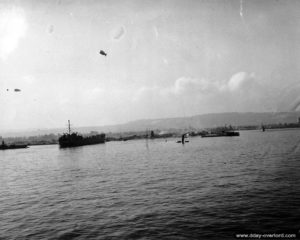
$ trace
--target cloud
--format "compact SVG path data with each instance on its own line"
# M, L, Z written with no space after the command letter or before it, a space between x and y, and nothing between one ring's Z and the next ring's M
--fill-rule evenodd
M234 74L226 84L223 90L224 94L227 94L228 103L233 107L233 111L274 111L276 107L278 100L278 93L275 88L271 85L266 83L265 79L255 73L239 72Z
M255 95L255 93L260 92L263 88L261 84L256 80L258 80L254 73L238 72L231 77L228 81L215 81L204 78L197 78L186 76L181 77L177 78L171 86L163 88L159 88L158 86L152 87L143 87L138 90L135 96L136 100L140 96L147 93L152 92L156 92L156 94L165 95L171 95L178 96L176 95L197 96L203 96L212 95L217 96L221 94L225 94L234 96L238 93L245 94L246 91L249 95Z
M182 97L192 98L199 97L212 94L220 91L219 87L219 83L215 83L210 81L203 78L199 79L191 77L180 77L175 81L173 85L166 87L153 86L149 87L142 87L137 90L133 95L133 101L138 102L143 99L152 102L159 103L160 100L165 101L170 100L172 103L176 98L178 99Z
M143 87L138 90L134 96L134 104L138 105L137 109L147 109L150 105L153 109L150 114L154 115L151 117L164 116L166 112L173 116L191 115L205 113L215 112L258 111L269 111L270 109L274 109L274 98L270 89L259 82L260 78L254 73L238 72L226 81L215 81L204 78L196 78L187 76L181 77L175 80L172 85L165 87L154 86L150 87Z
M191 115L203 112L210 112L210 107L215 104L213 98L220 92L219 83L213 82L203 78L200 79L186 76L176 79L172 85L164 87L160 86L156 86L142 87L134 93L132 103L137 110L143 115L143 118L156 118L176 116L184 116Z
M20 39L25 35L27 28L27 23L25 18L24 11L20 8L13 7L15 8L5 9L0 12L0 58L3 60L7 59L7 58L18 46Z
M255 78L255 74L253 73L250 74L245 72L238 72L231 77L227 85L228 89L231 91L236 91L242 89L249 88L254 84L256 83Z
M203 78L181 77L174 82L174 86L170 89L176 94L187 94L191 95L196 94L206 95L211 94L218 94L222 93L233 94L239 91L246 91L251 92L256 90L261 87L257 80L257 78L254 73L238 72L231 77L228 81L214 81L209 79Z
M219 89L218 84L218 83L213 82L203 78L199 79L188 77L180 77L175 81L174 85L171 90L176 94L206 94L217 91Z

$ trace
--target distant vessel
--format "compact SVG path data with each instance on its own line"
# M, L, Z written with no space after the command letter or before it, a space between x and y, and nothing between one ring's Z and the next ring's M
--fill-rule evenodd
M238 131L234 131L232 127L231 126L228 128L225 126L224 128L218 129L214 132L208 133L204 133L206 134L201 135L201 137L227 137L240 136L240 133Z
M59 139L59 146L62 148L70 147L74 147L88 145L96 144L105 143L105 134L98 134L90 136L84 137L83 136L78 134L79 133L71 133L70 122L70 120L68 120L68 133L64 133Z
M15 149L28 148L28 145L26 144L12 144L8 145L4 143L6 142L2 141L2 144L0 146L0 150Z
M184 144L189 142L188 138L189 136L189 132L185 132L187 133L183 133L181 136L181 140L178 140L177 143L182 143L184 146Z
M233 131L225 131L227 132L213 133L208 133L201 136L202 137L229 137L236 136L240 136L239 132Z

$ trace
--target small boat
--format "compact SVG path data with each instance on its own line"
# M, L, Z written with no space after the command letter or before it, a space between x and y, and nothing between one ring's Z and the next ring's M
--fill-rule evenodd
M182 133L181 140L178 140L177 143L181 143L184 144L189 142L189 140L187 140L187 138L189 135L189 133L184 133L183 135Z
M5 141L2 141L2 144L0 146L0 150L15 149L29 148L28 147L28 145L26 144L10 144L8 145L3 142Z

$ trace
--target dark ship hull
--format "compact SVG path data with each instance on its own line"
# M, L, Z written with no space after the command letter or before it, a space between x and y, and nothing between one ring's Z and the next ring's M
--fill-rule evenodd
M85 137L82 136L77 134L78 133L74 133L70 134L63 134L59 139L59 145L61 148L74 147L88 145L98 144L105 143L105 134L99 134L91 136Z
M28 147L28 145L24 144L20 145L22 144L13 144L9 145L4 144L0 145L0 150L15 149L29 148Z
M214 133L210 133L202 135L201 137L227 137L240 136L239 132L232 131L228 131L226 132Z

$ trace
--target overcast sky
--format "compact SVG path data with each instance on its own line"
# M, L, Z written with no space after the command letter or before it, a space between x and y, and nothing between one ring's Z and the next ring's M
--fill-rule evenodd
M137 119L175 117L217 112L282 111L291 111L300 110L297 105L300 101L300 1L234 0L221 1L181 0L123 0L75 1L64 0L58 1L0 1L0 130L12 129L65 127L67 120L71 120L75 126L85 126L115 124ZM99 55L100 50L107 52L107 56ZM15 87L22 91L15 92Z

